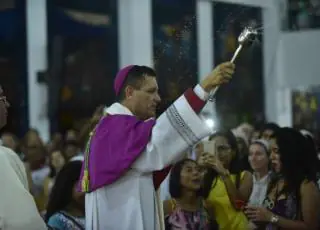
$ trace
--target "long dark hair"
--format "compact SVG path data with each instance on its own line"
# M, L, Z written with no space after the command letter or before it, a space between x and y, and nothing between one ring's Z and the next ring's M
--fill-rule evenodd
M307 147L310 149L307 151L311 153L309 155L311 158L310 162L314 163L309 167L313 167L317 174L317 179L319 179L320 167L320 162L318 156L317 146L314 137L309 134L304 134L302 133L305 138L307 142ZM301 134L301 131L300 132Z
M48 221L50 217L54 214L59 211L65 210L72 201L72 197L74 185L78 182L82 165L82 161L71 161L65 165L57 175L54 185L50 194L49 200L46 211L45 220Z
M264 131L269 130L273 131L273 133L277 132L280 128L276 123L267 123L263 125L261 129L261 133L259 138L262 138L262 135Z
M285 182L285 186L282 192L287 193L296 193L299 197L300 186L304 180L308 181L312 181L316 182L316 169L314 159L314 153L311 148L310 144L306 138L298 131L291 128L281 128L275 133L274 137L278 146L279 150L280 157L281 163L281 178L284 178ZM279 177L274 177L270 184L269 191L275 184L278 181Z
M220 136L226 138L231 148L235 155L230 163L230 167L229 170L231 174L235 174L236 176L236 188L239 188L240 184L241 170L242 166L241 165L241 161L239 157L239 151L236 138L230 130L223 132L218 132L212 135L208 140L212 140L216 137ZM209 194L211 190L215 185L216 179L218 177L218 173L213 169L209 168L206 173L204 177L203 193L204 197L208 197Z

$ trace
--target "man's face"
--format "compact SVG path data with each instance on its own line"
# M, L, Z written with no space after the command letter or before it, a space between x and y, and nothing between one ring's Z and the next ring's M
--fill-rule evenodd
M131 95L129 95L128 99L130 104L132 105L134 114L135 115L141 119L144 120L151 118L156 116L156 111L157 107L161 101L158 91L158 85L155 77L146 76L140 88L141 89L136 89L132 90Z
M5 96L4 97L4 93L2 88L0 85L0 128L2 128L7 124L7 120L8 110L7 110L9 106L9 104Z

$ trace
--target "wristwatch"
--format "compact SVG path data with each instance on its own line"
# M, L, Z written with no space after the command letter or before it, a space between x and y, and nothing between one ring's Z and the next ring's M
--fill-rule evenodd
M275 215L272 215L270 221L272 224L277 224L279 221L279 217Z

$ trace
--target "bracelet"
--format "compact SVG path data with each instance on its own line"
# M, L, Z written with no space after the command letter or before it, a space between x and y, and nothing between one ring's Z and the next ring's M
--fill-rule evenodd
M272 215L270 221L272 224L277 224L279 221L279 217L275 215Z
M229 170L225 170L225 172L224 173L220 175L223 180L224 180L230 176L230 174Z

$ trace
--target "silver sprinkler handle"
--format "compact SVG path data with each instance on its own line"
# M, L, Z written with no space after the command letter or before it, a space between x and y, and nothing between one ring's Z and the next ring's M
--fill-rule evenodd
M240 43L234 54L230 62L233 63L234 63L240 52L243 47L242 43L241 45ZM214 97L216 93L219 88L219 86L217 87L209 93L208 100L212 102L214 101L215 97Z
M239 45L233 56L231 60L231 63L235 63L234 62L238 56L243 47L243 44L250 40L250 37L255 36L259 33L258 32L256 29L249 27L245 27L241 34L239 35L238 40ZM208 100L212 102L214 99L215 94L219 88L220 87L217 87L209 93L209 95Z

